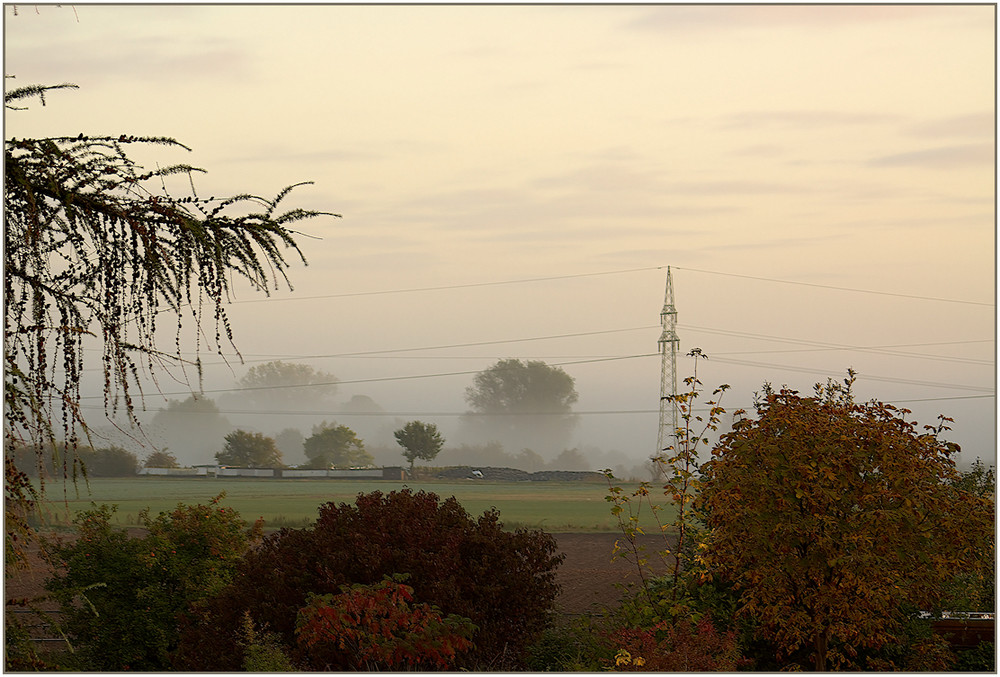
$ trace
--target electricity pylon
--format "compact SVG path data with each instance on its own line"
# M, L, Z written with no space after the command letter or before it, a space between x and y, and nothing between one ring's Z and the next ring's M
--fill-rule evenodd
M668 266L667 273L664 305L660 315L661 319L662 331L658 344L661 357L661 376L659 418L659 427L657 443L656 457L661 456L665 448L673 444L672 438L676 438L678 426L678 411L677 402L671 397L677 395L677 351L679 347L679 339L676 332L677 311L674 302L674 294L670 267Z

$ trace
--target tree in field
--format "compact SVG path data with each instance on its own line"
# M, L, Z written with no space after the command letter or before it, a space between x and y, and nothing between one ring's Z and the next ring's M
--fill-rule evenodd
M580 450L576 448L564 449L549 465L554 469L576 471L586 471L591 469L590 463Z
M337 414L342 415L350 421L352 429L356 431L359 437L363 438L368 446L391 447L394 441L392 436L394 430L403 422L374 414L385 414L385 409L368 395L354 394L349 400L341 402L336 410Z
M514 455L511 462L512 467L524 470L528 472L534 472L539 471L545 468L545 461L541 456L531 449L526 448L521 450L518 454Z
M398 443L403 449L403 456L410 462L410 473L413 474L415 459L420 459L428 462L434 459L442 449L444 441L435 424L426 424L419 421L410 421L403 428L395 431L394 435Z
M315 427L311 436L305 440L303 447L306 455L309 460L308 467L315 468L347 468L368 466L374 464L374 459L365 449L363 443L349 427L342 425L330 425L325 422L319 426Z
M74 450L67 449L64 445L59 445L58 453L61 458L73 458L84 468L88 477L127 477L135 475L139 467L139 460L135 454L125 449L115 446L94 448L81 445ZM25 446L5 449L5 454L15 467L29 477L39 477L43 481L47 478L59 477L64 470L50 457L43 458L44 463L38 464L39 450Z
M119 447L113 447L93 449L86 447L79 447L76 454L87 470L88 476L97 477L130 477L136 474L139 467L139 461L135 454Z
M960 472L953 482L956 487L980 497L988 497L996 493L996 471L994 466L987 466L978 458L966 471Z
M302 453L304 440L305 439L301 431L295 428L286 428L274 435L275 445L285 458L297 457Z
M293 411L304 408L320 409L327 408L332 404L337 391L337 378L331 374L317 370L307 364L291 363L278 360L269 362L251 367L239 381L237 396L249 402L250 406L282 411Z
M222 443L225 436L233 430L234 426L227 417L221 414L218 405L211 398L193 395L183 400L168 399L166 408L157 412L145 429L146 436L161 446L166 446L175 450L181 461L188 465L209 462Z
M518 461L518 457L506 453L499 442L493 441L487 443L474 445L468 444L461 444L456 447L444 448L437 461L443 465L460 465L494 467L520 467L515 465ZM544 464L544 460L535 454L530 460Z
M253 433L242 430L236 430L226 436L224 449L214 455L219 465L228 465L251 468L273 468L282 466L282 453L277 449L274 439L259 433Z
M988 550L982 558L977 568L955 570L948 600L945 605L950 611L971 611L994 610L996 606L995 550ZM966 471L959 473L950 483L957 489L988 501L995 515L995 501L996 483L995 468L984 464L981 460L977 459Z
M734 585L739 595L739 615L755 619L759 636L772 640L787 660L811 660L815 670L850 666L861 650L876 650L894 642L909 614L916 610L935 611L948 593L946 584L955 571L976 570L980 561L995 551L993 502L956 487L953 456L958 446L939 439L949 418L921 430L905 417L909 411L878 402L857 403L852 398L853 371L845 384L817 385L814 397L802 397L794 390L766 388L756 408L756 419L739 418L702 468L703 477L696 505L704 511L709 531L701 561L711 576Z
M570 410L578 398L573 378L560 368L552 367L541 361L523 361L516 359L504 359L475 375L472 386L466 388L465 399L473 410L463 417L464 422L478 438L484 441L498 441L512 449L528 448L538 451L555 453L569 446L570 436L577 420Z
M179 465L175 456L164 449L152 452L146 459L143 465L147 468L178 468Z

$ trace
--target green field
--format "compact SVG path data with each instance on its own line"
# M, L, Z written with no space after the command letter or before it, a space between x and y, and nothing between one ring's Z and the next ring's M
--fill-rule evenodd
M540 528L550 532L596 532L617 530L617 522L610 512L611 504L606 501L607 489L605 484L549 481L545 482L425 481L404 482L373 480L210 478L94 478L76 487L55 482L47 482L44 521L47 527L68 523L76 511L90 507L90 503L118 505L117 519L122 526L137 525L139 511L148 507L153 515L174 508L179 503L205 503L220 492L226 492L224 505L234 507L248 522L263 516L267 528L306 526L316 519L320 505L326 502L353 502L358 493L378 490L385 493L405 487L437 493L442 499L454 495L471 515L477 516L494 506L499 510L502 522L509 528L521 527ZM650 533L658 530L646 507L640 524ZM669 521L674 517L670 508L659 513L662 520Z

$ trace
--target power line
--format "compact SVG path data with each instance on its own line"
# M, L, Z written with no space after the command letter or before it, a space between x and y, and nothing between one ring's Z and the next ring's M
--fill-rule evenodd
M335 294L295 297L251 299L240 301L231 301L230 305L234 304L325 299L369 296L446 290L529 283L558 280L619 274L656 270L660 270L666 266L647 267L598 272L508 280L476 283L469 283L437 286L360 292L351 292Z
M199 394L241 392L301 388L310 388L393 381L416 380L422 379L477 374L482 370L467 370L461 371L401 376L377 377L363 379L339 380L318 383L243 387L219 388L198 391ZM555 363L548 366L561 366L616 361L657 356L658 352L634 355L592 359L577 360ZM182 392L156 393L161 396L184 395L189 396L193 394L191 390ZM102 396L84 396L79 399L98 399Z
M868 380L913 385L985 392L995 392L994 388L988 387L924 381L881 376L858 373L857 380ZM830 376L838 376L843 374L836 374L826 369L800 367L770 363L722 358L714 358L709 354L710 360L727 364L733 364L743 366L760 367L778 370Z
M534 416L573 416L606 415L627 415L657 413L657 410L636 409L626 410L600 410L553 412L493 412L489 413L473 412L442 412L414 411L372 412L355 412L308 410L284 411L260 410L220 409L216 412L174 411L170 413L193 414L224 414L271 415L290 416L294 415L313 416L324 416L329 418L368 417L459 417L464 416L487 417ZM86 409L102 409L102 407L95 405L85 405ZM166 408L159 408L155 412L168 412Z
M370 412L350 412L326 410L297 410L293 411L234 409L220 409L216 412L174 411L170 413L199 415L212 414L253 415L300 416L322 416L331 418L366 417L457 417L472 415L479 417L488 416L580 416L612 415L649 415L659 413L658 409L589 410L562 412L497 412L493 413L438 411L392 411ZM995 398L995 394L893 400L892 404L902 404L918 402L946 401ZM739 409L751 410L753 405L743 406L730 405L725 408L728 413L732 413ZM99 410L104 408L98 405L82 405L84 409ZM691 410L696 413L706 412L711 409L695 407ZM156 412L168 412L167 408L158 408Z
M765 350L731 351L712 353L716 355L777 354L783 354L809 352L820 352L836 350L879 352L885 354L925 359L985 365L994 365L994 360L981 360L977 359L904 352L900 351L889 351L888 348L911 347L925 347L941 345L949 345L979 343L993 343L992 338L988 340L906 344L898 344L875 346L812 348L793 350Z
M683 328L705 333L739 337L803 345L818 346L825 350L846 350L906 357L912 357L942 361L946 361L988 365L994 362L947 356L931 356L927 355L888 350L886 349L897 346L854 346L808 340L709 328L685 325L681 325ZM914 346L937 345L953 345L959 343L969 343L969 341L949 342L938 344L929 343L919 344L910 344ZM803 352L801 351L757 351L755 352ZM721 354L740 354L738 353L717 353ZM903 348L907 344L902 344ZM750 353L756 351L746 351Z
M414 380L476 374L479 370L460 371L400 376L378 377L306 384L260 386L237 388L222 388L202 390L200 394L237 392L334 386L368 383ZM863 374L858 373L858 379L932 387L948 388L984 392L994 392L994 389L986 387L914 380ZM817 375L838 376L829 370L798 367L778 364L710 357L713 361L744 366L759 367ZM571 361L551 364L551 366L562 366L634 359L660 356L658 352L627 356ZM157 393L162 396L181 395L190 396L192 391L181 392ZM96 399L102 396L87 396L79 399Z
M652 266L646 267L586 273L473 283L468 283L423 287L380 290L309 296L270 297L229 302L229 305L252 303L311 300L411 293L529 283L650 271L663 269L668 266ZM942 298L880 291L876 290L843 287L722 272L674 266L678 270L786 284L860 293L943 302L994 307L994 303Z
M390 353L415 352L419 351L495 345L566 338L570 338L645 330L655 328L655 326L646 326L620 329L594 331L510 339L452 344L398 349L388 349L352 352L318 356L312 357L336 358L378 355Z
M935 401L946 401L968 399L980 399L995 398L997 394L993 393L992 394L959 396L934 398L922 398L916 399L896 400L893 402L902 403L924 402Z
M922 300L994 307L996 303L981 302L914 295L853 288L840 287L836 286L777 279L697 269L675 266L679 270L701 273L779 283L843 291Z
M304 360L309 359L321 359L380 356L390 353L397 353L470 347L474 347L566 338L571 338L646 330L658 328L655 324L649 326L595 331L499 340L394 349L386 349L315 355L286 355L277 357L291 358ZM255 360L244 360L243 364L273 361L274 355L269 357ZM229 362L214 362L210 363L202 363L203 367L208 366L229 365ZM83 371L100 371L104 369L93 368ZM439 357L435 359L446 359Z
M258 356L258 359L242 360L242 364L259 363L283 359L303 360L345 358L421 359L498 359L497 356L400 356L393 353L413 352L516 343L659 329L659 324L647 326L499 340L403 348L323 354L305 354L247 353L246 356ZM988 365L994 362L967 358L889 351L890 348L956 345L993 342L995 339L881 345L877 346L856 346L819 342L809 340L678 324L680 328L696 332L820 347L814 350L835 350L864 351L926 359ZM771 350L767 351L742 351L714 353L710 355L724 355L811 352L803 350ZM230 366L230 362L202 362L203 367L224 365ZM522 359L564 359L564 356L551 357L522 357ZM99 372L102 368L90 368L83 371ZM95 348L85 348L86 351L100 351ZM576 356L581 358L598 356Z

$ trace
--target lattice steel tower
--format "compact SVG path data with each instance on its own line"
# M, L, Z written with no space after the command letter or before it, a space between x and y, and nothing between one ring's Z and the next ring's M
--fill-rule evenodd
M678 425L678 410L677 403L668 397L677 394L677 351L679 347L679 339L676 332L677 312L674 303L674 294L670 267L668 266L667 273L664 305L660 315L662 327L662 332L658 342L661 359L661 378L658 434L656 456L660 456L665 448L673 444L672 438L676 437Z

